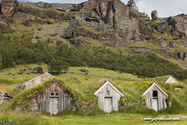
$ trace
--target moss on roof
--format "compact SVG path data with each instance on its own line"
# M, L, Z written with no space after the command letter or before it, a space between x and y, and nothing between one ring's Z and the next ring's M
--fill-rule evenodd
M14 106L18 106L20 105L25 108L27 109L32 102L32 101L35 97L35 96L38 92L40 90L47 85L52 82L57 81L55 80L59 81L56 79L54 78L56 77L53 77L51 78L47 80L46 80L40 84L34 87L28 89L24 89L22 92L17 95L11 100L13 110L16 107ZM80 95L77 91L72 88L62 80L59 80L60 84L70 93L70 97L71 95L73 99L71 100L74 101L80 99Z

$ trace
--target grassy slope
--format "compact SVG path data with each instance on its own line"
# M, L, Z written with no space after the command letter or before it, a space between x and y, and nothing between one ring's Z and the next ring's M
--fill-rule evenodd
M81 125L85 124L94 125L96 124L101 125L137 125L135 124L144 125L154 124L161 125L168 125L168 124L172 125L176 124L178 125L182 125L186 124L187 119L181 119L181 121L163 121L153 122L153 123L150 121L143 121L144 118L148 118L165 117L175 117L176 119L176 116L169 115L169 116L164 115L156 116L156 117L148 115L135 114L121 113L114 113L112 114L107 114L102 116L90 117L83 117L71 115L64 115L56 117L45 117L50 123L54 123L57 125L63 124L64 125ZM59 118L64 117L61 119Z
M121 74L117 73L119 72L109 70L96 68L80 67L70 67L68 72L73 72L78 73L80 74L63 74L54 76L58 79L61 79L68 83L69 84L83 94L88 94L93 90L91 90L94 85L100 81L104 79L108 79L109 76L111 80L112 80L117 84L119 85L135 81L141 81L144 79L138 78L137 77L137 76L125 73ZM33 64L31 65L27 65L25 68L25 65L21 66L17 66L16 68L5 69L0 72L0 78L2 82L0 84L1 85L6 89L9 91L13 90L16 87L22 84L22 82L26 81L35 77L39 75L40 74L25 74L29 71L25 71L24 74L18 74L19 70L24 69L28 70L28 68L32 68L32 69L38 66L42 66L43 70L43 72L48 72L47 65L41 65ZM87 75L79 70L81 69L85 69L90 71L89 72L88 75ZM3 82L2 80L5 79L10 81L8 82ZM86 98L89 99L91 95ZM11 72L11 76L6 74L10 74ZM14 76L12 75L13 73L14 75Z
M97 83L105 79L109 79L116 83L120 88L122 88L126 95L129 100L133 102L133 101L137 102L143 92L140 88L139 83L143 82L144 80L144 79L140 78L139 78L135 75L130 74L126 73L121 74L116 71L109 70L97 68L85 67L70 67L68 72L74 72L74 74L70 74L70 73L66 74L56 75L54 76L58 79L62 79L63 80L74 88L78 91L86 96L89 101L89 95L91 96L90 92L91 93L93 92L92 88L97 85ZM1 70L0 75L0 85L1 85L6 89L11 92L14 88L22 84L22 82L29 80L39 75L40 74L25 74L30 71L25 71L24 74L18 74L19 70L24 69L28 70L28 68L34 68L40 66L43 68L43 72L48 72L47 65L45 64L40 65L34 64L30 65L17 66L16 68L12 68ZM168 89L168 87L164 82L170 77L168 76L161 76L163 77L151 78L147 78L145 79L146 81L150 81L158 83L162 88ZM88 76L83 72L80 71L80 69L84 69L89 70ZM187 80L182 80L184 81L179 81L181 84L187 87ZM175 93L177 91L175 91L169 87L171 92ZM134 100L133 99L133 98L138 98ZM184 90L180 90L178 91L182 91ZM136 96L140 95L139 96L139 97ZM11 75L6 75L9 74Z
M74 74L70 74L70 73L66 74L56 75L54 76L58 79L62 79L63 80L72 87L84 95L87 101L91 98L92 95L94 90L92 89L101 81L107 79L109 79L116 83L119 87L123 89L125 95L128 100L128 102L132 103L138 102L139 99L141 99L141 94L145 91L140 88L144 87L142 81L143 83L144 79L141 78L137 78L137 76L135 75L130 74L126 73L120 74L116 71L114 71L103 69L96 68L82 67L70 67L68 72L74 72ZM20 86L23 82L33 78L39 75L40 74L25 74L29 71L27 71L26 70L24 74L18 74L19 70L24 69L32 68L32 69L38 66L42 67L44 72L48 72L47 65L43 64L41 65L34 64L30 65L27 65L25 68L25 65L21 66L17 66L16 68L5 69L0 72L0 85L1 85L6 89L11 92L15 87ZM158 83L162 88L168 89L175 95L179 95L186 92L186 89L175 91L173 90L171 85L167 85L163 83L170 77L168 76L162 76L164 77L151 78L147 78L145 79L146 81L150 81ZM88 76L83 72L80 71L80 69L84 69L89 70ZM187 80L182 80L184 81L179 81L181 84L187 87ZM186 99L185 101L184 98L182 102L186 102ZM11 74L12 75L8 75L6 74ZM178 99L182 99L182 97Z
M117 113L107 114L96 116L88 116L84 117L76 115L70 112L71 113L63 113L56 116L49 116L48 114L40 113L41 114L36 113L24 112L17 114L14 112L9 112L8 111L9 115L0 113L0 117L1 123L5 122L10 124L11 123L15 125L20 125L20 123L29 125L34 124L41 124L48 125L46 124L55 125L96 125L94 124L101 125L137 125L135 124L142 125L147 125L151 124L156 125L186 125L187 119L187 117L184 115L179 115L181 116L175 115L147 115L137 114L121 113ZM156 121L158 122L145 121L142 119L147 118L156 118L156 117L160 118L164 117L165 118L180 118L180 121ZM23 122L25 118L25 120L27 121Z

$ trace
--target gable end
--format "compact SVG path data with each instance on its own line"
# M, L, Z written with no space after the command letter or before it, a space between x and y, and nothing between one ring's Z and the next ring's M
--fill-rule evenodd
M36 97L37 96L41 93L47 88L48 88L54 84L55 84L60 88L63 90L64 90L64 86L59 83L60 82L56 80L54 81L50 83L49 83L40 90L38 91L40 92L36 93Z
M167 97L168 97L168 94L163 90L155 83L153 83L142 95L143 98L155 85L160 91L161 92Z
M114 89L120 96L124 97L124 94L117 89L111 82L108 81L106 82L93 94L96 95L107 85L109 85L112 89L113 87L113 91Z

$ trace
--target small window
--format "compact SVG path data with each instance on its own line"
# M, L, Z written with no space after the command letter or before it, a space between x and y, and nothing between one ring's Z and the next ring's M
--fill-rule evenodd
M52 91L51 96L54 96L54 93Z
M157 91L153 91L153 97L158 97L158 95Z
M55 93L55 96L58 96L59 94L60 93Z
M107 91L107 96L110 96L110 91Z

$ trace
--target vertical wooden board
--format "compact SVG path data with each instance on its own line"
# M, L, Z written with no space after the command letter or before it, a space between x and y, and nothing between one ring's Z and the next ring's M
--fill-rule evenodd
M71 110L71 99L72 99L69 95L68 100L68 110Z
M59 96L59 105L58 109L59 107L59 112L63 111L62 110L62 98L63 97ZM61 95L61 92L58 94Z
M50 114L52 115L54 111L53 108L54 102L53 98L50 98L49 109Z
M63 110L67 110L67 96L65 96L65 100L64 103L65 109Z
M104 111L109 113L112 112L112 98L105 98L105 102Z
M159 90L158 93L158 110L164 109L163 108L163 104L162 101L163 103L162 96L163 96L161 92Z
M48 111L48 108L45 104L46 101L48 101L47 94L47 90L45 90L42 94L42 111Z
M154 109L157 113L158 109L158 99L152 99L152 105L153 111Z
M64 91L61 87L60 88L58 83L54 84L56 83L53 83L47 87L43 92L43 94L40 94L43 100L42 101L43 105L42 103L42 107L45 109L41 111L46 111L51 113L52 114L56 114L56 112L60 112L64 110L65 108L65 110L69 110L71 106L71 102L70 97L67 93L64 93ZM51 95L50 97L51 92L58 92L59 94L58 102L55 102L55 101L51 99ZM63 95L68 95L66 96ZM55 98L57 97L52 97ZM53 108L52 106L53 104Z
M60 98L54 98L54 108L53 106L54 110L54 111L55 116L58 112L59 99Z

